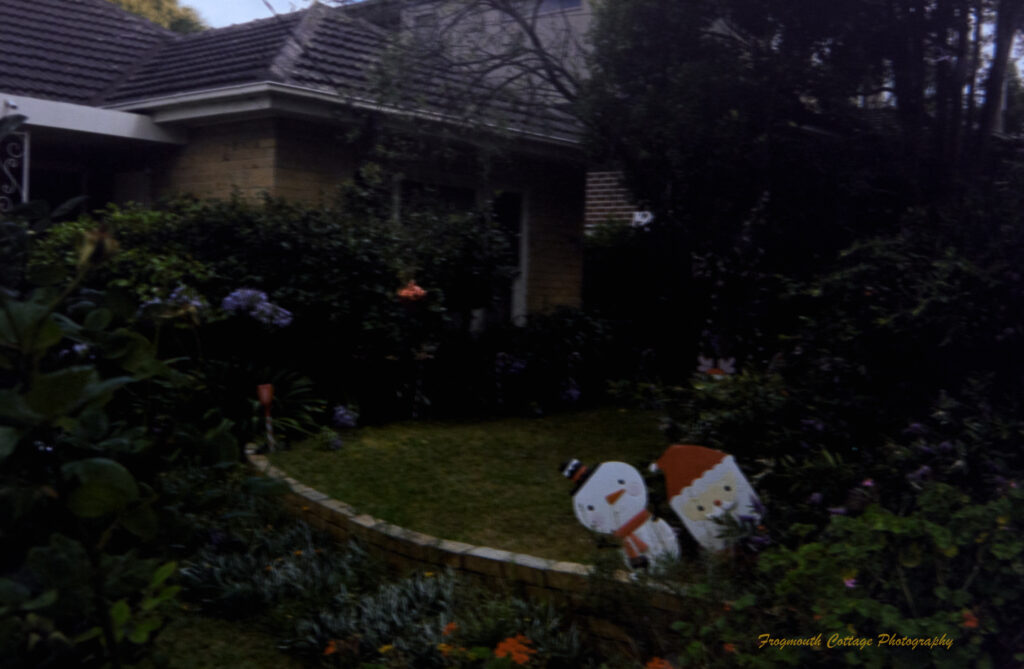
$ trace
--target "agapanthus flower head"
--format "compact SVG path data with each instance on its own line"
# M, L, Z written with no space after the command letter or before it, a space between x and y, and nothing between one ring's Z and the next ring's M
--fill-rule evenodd
M221 307L227 312L247 315L263 324L278 328L284 328L291 324L293 316L290 311L270 302L266 293L257 289L245 288L240 288L233 291L222 300Z
M338 405L333 409L332 418L333 423L336 427L349 428L353 428L357 426L358 420L358 413L346 406L342 405Z
M268 298L266 293L259 290L247 288L240 288L233 291L223 299L221 306L225 311L234 312L248 313L259 304L267 302Z

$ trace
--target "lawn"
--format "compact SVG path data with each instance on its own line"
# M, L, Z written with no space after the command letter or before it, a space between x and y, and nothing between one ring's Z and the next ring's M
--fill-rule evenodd
M558 465L573 456L588 464L611 460L625 461L643 469L660 454L665 444L657 424L659 414L642 410L607 408L531 419L518 418L455 422L409 422L362 428L345 436L343 449L329 452L322 437L297 444L292 450L272 455L272 462L306 484L354 506L358 511L434 536L560 560L585 561L593 558L596 541L574 517L570 499L571 483L561 475Z

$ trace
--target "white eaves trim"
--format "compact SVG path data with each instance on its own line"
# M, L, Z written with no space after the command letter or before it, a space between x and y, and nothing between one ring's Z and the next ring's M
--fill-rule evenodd
M470 124L440 113L421 110L410 110L384 105L369 99L352 96L344 96L328 91L289 84L266 81L143 99L110 105L110 109L147 113L156 123L185 122L258 112L289 112L331 117L338 107L379 112L390 116L468 126ZM533 131L516 129L509 133L552 144L577 147L580 141ZM497 124L481 124L486 128L502 130Z
M175 129L159 127L150 117L138 114L10 94L0 91L0 106L5 112L22 114L27 117L26 124L28 128L46 128L163 143L182 144L186 141L184 133Z

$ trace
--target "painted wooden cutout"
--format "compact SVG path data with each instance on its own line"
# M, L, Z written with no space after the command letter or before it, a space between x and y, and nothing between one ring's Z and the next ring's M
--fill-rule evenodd
M633 569L656 566L664 560L678 558L680 553L678 542L674 531L665 521L654 517L647 509L647 489L640 472L629 464L621 462L603 462L590 469L574 459L562 466L562 473L576 484L572 492L574 512L579 521L591 531L616 536L621 542L626 564Z
M746 516L759 523L760 515L756 510L760 505L757 495L731 456L721 451L695 445L671 445L650 469L664 473L669 504L694 538L705 548L716 551L726 548L729 542L719 536L724 528L714 520L728 513L735 518Z

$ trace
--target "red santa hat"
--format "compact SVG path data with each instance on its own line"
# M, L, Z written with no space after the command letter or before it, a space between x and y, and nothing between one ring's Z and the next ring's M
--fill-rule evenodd
M726 453L705 447L693 445L680 445L676 444L668 447L661 457L650 467L651 471L663 471L666 481L666 490L669 497L674 497L700 477L728 457Z

